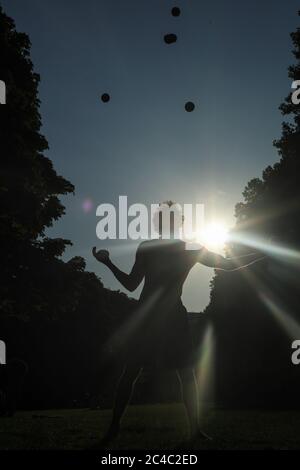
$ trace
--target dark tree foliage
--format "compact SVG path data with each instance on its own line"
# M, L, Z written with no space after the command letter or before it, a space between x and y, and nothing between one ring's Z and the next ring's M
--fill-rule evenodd
M282 137L274 143L280 158L278 162L264 170L261 178L252 179L247 185L243 193L244 201L236 205L236 227L232 233L245 241L245 245L236 243L229 246L231 255L254 250L252 246L247 246L247 239L262 242L266 247L271 246L284 247L294 251L286 252L274 251L272 255L267 249L268 257L266 261L248 268L244 272L240 271L229 273L219 272L212 281L211 300L206 312L210 317L215 329L217 354L216 365L216 392L218 401L229 406L258 406L292 406L299 403L298 399L300 388L300 369L291 363L291 344L294 339L299 339L295 325L300 322L299 299L299 259L296 254L300 252L300 107L292 103L290 94L279 108L286 119L282 126ZM289 69L289 76L292 81L300 79L300 29L291 34L296 62Z
M52 406L70 405L73 401L100 392L105 382L102 378L105 368L111 372L122 364L121 357L116 361L112 350L103 354L111 336L123 320L127 319L136 303L123 294L105 289L97 275L85 271L85 260L78 256L66 263L61 258L67 244L72 242L61 238L51 239L46 234L46 230L65 213L60 197L74 192L74 186L56 172L51 161L45 155L49 145L41 132L40 102L38 95L39 75L35 73L30 57L30 41L27 35L16 31L13 20L6 15L0 5L0 79L6 83L7 93L6 105L0 106L0 195L1 207L0 230L1 261L0 298L0 339L7 343L8 359L16 357L25 361L29 367L25 385L24 406Z
M38 85L41 78L34 71L30 56L30 41L27 35L16 31L13 20L6 16L0 6L0 78L6 83L7 95L7 104L1 107L0 138L1 158L0 191L1 205L0 240L2 249L1 264L1 312L27 315L44 307L45 298L34 278L47 273L47 265L61 255L69 241L61 239L51 240L45 237L45 230L64 213L64 208L58 197L74 191L73 185L56 173L50 160L43 154L48 148L47 141L40 131L41 121L39 110Z

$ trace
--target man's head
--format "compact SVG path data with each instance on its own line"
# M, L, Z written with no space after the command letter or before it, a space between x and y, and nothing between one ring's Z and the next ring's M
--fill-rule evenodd
M160 237L167 239L175 239L180 237L180 230L182 226L184 219L182 212L181 206L172 201L166 201L161 203L160 203L157 209L153 215L153 224L155 231L159 233Z

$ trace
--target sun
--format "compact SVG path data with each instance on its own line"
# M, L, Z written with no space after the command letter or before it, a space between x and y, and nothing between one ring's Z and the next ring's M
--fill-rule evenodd
M197 237L197 241L204 246L209 249L218 251L223 249L228 239L229 230L224 224L216 222L212 222L204 226L203 229L199 230L199 233Z

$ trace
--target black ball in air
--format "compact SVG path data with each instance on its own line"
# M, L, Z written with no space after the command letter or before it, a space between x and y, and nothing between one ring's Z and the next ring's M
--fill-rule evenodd
M178 35L170 33L172 34L167 34L164 36L164 40L166 44L171 44L176 42L177 40L177 36Z
M190 101L186 103L185 106L185 110L188 112L192 112L195 108L195 104L192 102Z
M110 101L110 95L108 93L104 93L103 95L102 93L101 100L105 103L106 103Z
M171 11L172 15L172 16L176 17L180 16L181 12L181 11L179 7L173 7Z

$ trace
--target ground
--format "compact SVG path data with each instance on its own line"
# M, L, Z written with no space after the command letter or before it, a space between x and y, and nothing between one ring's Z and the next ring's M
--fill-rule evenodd
M13 418L0 418L0 449L86 449L95 447L106 429L111 414L110 410L97 410L78 409L74 410L51 410L18 412ZM300 411L248 411L212 410L203 417L203 430L208 433L215 439L211 442L195 442L194 449L300 449ZM108 449L173 449L181 445L187 435L187 426L183 406L179 404L130 406L124 419L120 437Z

